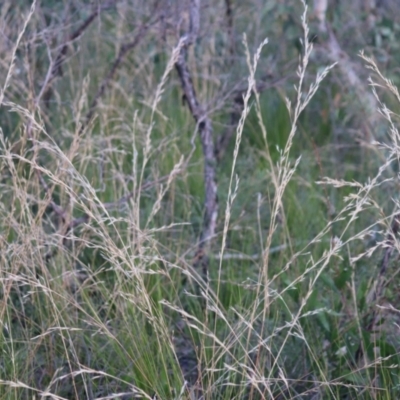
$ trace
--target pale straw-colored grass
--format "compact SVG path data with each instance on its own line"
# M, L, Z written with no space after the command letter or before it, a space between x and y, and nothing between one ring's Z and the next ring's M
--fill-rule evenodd
M4 361L0 361L0 390L4 398L21 398L28 392L39 398L61 399L70 396L102 399L123 398L160 398L193 399L198 385L202 398L296 398L290 388L302 383L302 377L289 369L293 342L300 343L313 367L304 380L307 385L312 375L313 393L335 399L337 387L356 388L374 394L379 391L370 376L371 387L353 384L347 377L350 371L333 377L324 356L310 339L304 323L319 315L336 313L327 306L308 309L309 302L332 263L342 262L348 253L352 272L349 284L352 313L361 339L363 329L358 304L356 263L388 246L384 240L356 254L351 253L352 243L361 242L381 225L389 229L391 221L398 213L398 203L394 201L393 212L386 216L374 193L393 180L391 166L398 161L399 136L392 113L382 102L380 111L390 126L389 144L377 143L385 152L386 160L373 177L365 183L325 178L316 183L350 190L344 208L313 238L291 238L285 211L285 193L302 160L291 156L302 114L334 65L329 65L308 85L307 72L313 47L309 40L306 3L302 1L304 9L302 17L303 38L293 102L285 100L292 129L276 163L268 150L270 143L259 93L256 88L256 69L267 41L262 42L252 57L245 40L243 41L249 73L247 89L243 98L243 112L237 126L219 246L214 246L217 272L211 282L205 282L181 254L172 254L159 238L188 223L180 221L160 225L158 218L181 175L185 176L196 150L195 131L191 137L188 154L178 155L162 181L154 178L151 201L143 189L150 169L170 146L153 138L157 123L169 120L162 109L163 98L182 44L172 50L147 113L135 112L130 123L120 122L121 136L130 142L132 152L129 184L123 180L124 152L114 148L111 141L103 148L89 133L93 126L87 127L83 138L79 129L89 93L90 79L85 79L75 102L74 127L68 134L69 148L65 149L47 129L42 111L5 99L12 80L16 53L34 11L34 2L16 42L0 96L0 104L18 115L32 133L31 147L17 155L1 131L0 170L9 177L2 186L4 203L0 206L1 217L6 221L1 231L0 308ZM260 254L250 257L258 269L242 286L249 290L252 301L226 308L221 299L227 262L233 259L227 249L234 204L241 189L237 168L247 119L253 106L264 145L263 155L271 188L269 228L265 236L260 229ZM180 352L174 343L183 320L183 335L189 335L188 348L195 341L198 375L196 384L186 382L179 366ZM118 159L113 166L112 200L103 198L104 192L96 186L105 182L90 175L90 162L97 162L94 153L99 149ZM389 357L368 358L364 349L363 359L350 373L361 375L381 366ZM394 85L380 73L374 61L362 54L362 58L400 103L400 97ZM381 217L354 232L352 226L371 210ZM287 251L288 256L278 271L274 266L276 249ZM79 255L89 249L98 263L83 265ZM296 305L288 295L301 284L306 287ZM62 202L64 222L51 206L54 196ZM183 275L201 289L194 294L180 282ZM286 243L274 245L282 224ZM86 221L68 230L69 224L84 214ZM316 259L312 250L323 245L324 250ZM332 226L341 226L341 232L332 238ZM23 320L20 331L14 327L17 316ZM376 81L370 80L377 101ZM46 194L40 178L50 187ZM295 263L303 267L293 271ZM396 239L391 245L400 248Z

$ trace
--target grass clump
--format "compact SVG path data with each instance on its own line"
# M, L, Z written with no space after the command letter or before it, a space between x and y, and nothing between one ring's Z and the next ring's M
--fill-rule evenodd
M12 20L20 29L9 33L13 45L3 49L0 102L1 125L0 286L0 398L109 399L115 398L176 399L393 399L399 395L397 280L396 264L399 223L397 183L399 140L395 114L382 101L400 102L397 88L383 75L372 58L359 54L373 74L368 83L382 119L368 125L380 133L351 143L335 133L320 92L328 85L339 103L338 87L328 79L335 70L335 62L310 75L314 61L305 1L300 25L303 32L295 89L282 85L265 92L265 81L259 76L269 45L266 40L252 53L249 47L259 36L252 28L239 53L227 2L226 14L228 27L223 35L206 35L221 24L217 11L200 8L207 20L191 47L167 32L181 10L148 3L137 17L130 2L106 3L85 10L84 29L62 25L69 40L54 48L45 34L56 41L58 5L19 4L27 12L23 20L7 9L1 17L6 28ZM204 216L208 190L202 170L209 168L218 178L219 215L214 233L201 256L199 242L208 222ZM186 66L198 96L206 106L205 115L195 115L175 73L184 47ZM219 59L227 47L238 77L247 67L247 81L239 77L234 88L227 89L223 73L230 64ZM202 123L212 121L216 149L214 166L206 156ZM197 257L207 258L207 275L197 268ZM75 1L65 16L80 15L79 3ZM193 29L182 16L182 31ZM136 23L133 34L128 23L128 16ZM48 51L47 70L41 60ZM100 15L100 23L89 26Z

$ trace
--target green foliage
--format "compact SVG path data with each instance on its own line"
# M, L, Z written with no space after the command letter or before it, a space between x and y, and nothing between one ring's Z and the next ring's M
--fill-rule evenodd
M391 136L387 134L387 125L365 123L366 117L355 88L344 86L340 72L331 71L301 115L295 115L296 99L301 103L325 60L312 56L307 71L300 72L304 87L293 90L295 64L289 61L303 54L297 5L273 1L235 4L233 37L224 28L226 10L220 5L203 8L201 34L188 53L188 64L198 99L211 118L216 143L233 119L232 92L243 86L249 71L237 32L246 31L252 49L269 34L271 44L262 51L256 75L258 82L271 72L283 81L250 99L238 154L234 155L236 132L216 167L219 207L216 234L207 252L209 259L208 278L192 268L204 223L204 159L201 139L173 69L160 85L181 31L170 32L179 12L172 4L155 23L150 3L122 1L105 12L69 46L62 70L35 105L51 64L65 39L93 10L84 3L48 1L39 3L13 61L11 47L0 50L9 69L0 71L2 83L11 72L1 107L0 304L0 399L19 399L50 396L69 399L122 398L206 399L322 398L327 399L398 399L400 384L396 255L383 264L389 248L396 254L397 238L390 235L397 212L398 137L393 123ZM395 17L384 13L364 39L391 78L395 61L385 58L398 47L395 38L400 26ZM95 95L124 44L130 43L144 20L151 27L119 66L100 98ZM11 28L11 21L20 29L31 2L20 1L3 10L10 41L16 41L19 33ZM344 27L349 15L341 4L326 15L342 40L348 32ZM388 82L382 81L389 94L378 93L397 112L400 105ZM354 34L346 42L351 55L363 39ZM95 98L95 118L86 126L86 117ZM372 143L374 133L384 146ZM57 214L53 201L64 211ZM330 176L332 185L320 182ZM321 34L314 45L327 39ZM293 100L289 111L285 97ZM235 54L228 53L233 40ZM72 224L85 215L84 223ZM317 28L312 21L311 37ZM232 171L238 183L231 183ZM381 167L392 157L392 164Z

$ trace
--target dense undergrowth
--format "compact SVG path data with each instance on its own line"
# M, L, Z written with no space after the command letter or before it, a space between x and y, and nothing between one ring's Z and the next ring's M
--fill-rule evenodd
M365 91L349 85L317 40L312 50L305 5L270 1L260 10L256 1L231 9L235 19L231 26L226 4L202 4L200 36L189 50L187 60L198 96L212 122L215 144L232 132L216 159L219 211L216 231L209 248L207 277L194 267L199 238L204 227L204 157L201 139L174 69L180 36L188 23L190 4L127 1L99 3L95 22L75 38L67 40L96 7L73 1L68 7L57 2L28 5L26 1L5 3L0 16L5 39L1 47L0 138L1 203L0 208L0 399L133 399L394 399L400 396L397 271L399 135L396 126L400 95L386 76L392 77L391 62L384 63L385 50L391 50L388 33L396 33L397 25L376 26L365 48L385 66L383 76L373 60L363 55L357 60L368 66L359 75ZM113 65L122 53L115 76L99 91ZM333 24L338 24L346 6L329 15ZM120 51L132 43L132 53Z

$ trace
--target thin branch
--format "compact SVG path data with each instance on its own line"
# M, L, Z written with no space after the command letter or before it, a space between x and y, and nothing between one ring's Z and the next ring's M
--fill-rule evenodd
M40 100L54 78L61 73L61 64L65 61L69 43L82 35L82 34L94 20L98 16L100 12L114 4L116 0L111 0L100 7L95 7L93 12L80 26L77 30L72 33L61 49L57 57L55 62L50 64L45 80L39 94L34 100L33 109L36 110L39 105ZM106 89L126 55L131 50L136 47L148 29L152 25L149 23L143 23L139 29L137 34L133 40L122 45L118 55L109 72L103 80L88 112L86 116L85 122L80 129L81 134L90 121L93 115L94 111L99 99L104 93ZM48 204L52 210L60 217L63 227L60 234L63 238L62 242L64 246L69 232L80 225L89 221L89 215L85 214L78 218L71 220L69 224L66 224L67 216L67 212L55 202L52 196L52 190L46 182L39 169L35 168L35 172L45 193L48 198ZM133 197L134 193L132 192L115 202L102 204L105 209L112 209L120 206L126 203ZM26 129L27 137L34 143L32 131L33 127L30 120ZM49 261L54 255L57 250L46 253L45 260ZM146 184L140 189L144 190L149 184ZM165 177L160 179L162 180L169 178ZM156 2L156 9L158 6L158 2Z
M236 131L236 129L242 114L244 105L243 98L247 90L247 85L236 88L231 91L230 98L233 99L232 109L229 118L229 123L226 129L217 139L215 147L215 156L217 161L220 162ZM227 34L229 42L229 55L231 59L229 65L230 70L232 70L236 59L235 57L236 53L234 24L232 0L225 0L225 14L227 22ZM277 85L288 78L287 77L272 81L271 73L266 73L259 81L256 85L256 89L257 93L261 93L266 90Z
M90 215L86 213L79 217L73 219L67 224L65 224L65 218L66 214L63 209L51 201L50 206L55 213L62 218L62 222L64 225L61 230L58 234L62 239L62 244L64 247L68 238L68 234L74 229L81 225L90 222ZM99 207L100 209L104 209L109 211L120 208L124 205L128 203L135 195L136 191L132 191L127 194L123 196L118 200L114 202L102 203ZM139 189L141 191L147 190L159 183L163 182L168 180L170 176L167 175L162 177L155 181L148 182L143 184ZM54 248L45 255L46 262L53 258L58 250L58 248ZM44 180L44 184L47 185Z
M235 90L232 94L233 94L233 105L232 110L230 114L230 119L228 127L225 130L219 137L216 144L215 149L215 153L216 159L219 163L221 161L230 142L236 131L236 128L242 114L244 104L243 97L246 92L247 88L243 87ZM267 74L266 76L262 77L256 85L256 89L257 93L261 93L264 91L277 86L284 82L291 77L291 75L271 81L271 75Z
M62 76L62 64L65 62L69 47L70 43L80 37L102 11L107 9L115 4L116 0L111 0L100 6L95 6L93 11L82 23L75 31L71 33L62 46L54 62L51 62L47 73L45 81L37 98L38 100L42 97L45 92L49 93L48 90L51 83L57 76ZM48 96L46 96L46 101L49 101Z
M212 122L198 100L190 72L186 60L188 47L196 41L199 29L200 0L191 0L190 5L190 25L189 32L185 35L181 37L182 47L175 66L179 77L186 102L193 117L197 125L202 147L204 159L204 181L205 189L204 210L203 225L197 250L194 261L194 267L201 270L205 279L207 276L208 266L209 262L208 255L211 240L215 235L216 226L218 214L218 204L216 174L216 161L212 130Z
M33 114L38 107L43 94L49 89L50 84L61 71L61 66L64 61L68 50L68 46L70 42L80 37L83 33L99 14L103 10L115 3L115 0L111 0L100 7L95 7L92 13L69 37L64 43L54 63L50 62L46 77L39 93L35 98L33 104ZM56 214L60 217L63 222L65 222L66 212L52 199L52 191L47 184L44 178L38 169L35 167L35 172L40 182L40 183L49 199L49 205ZM29 121L26 130L26 134L29 140L30 140L34 143L32 131L32 121Z
M138 45L151 25L157 21L153 21L152 23L143 23L140 27L134 39L131 41L122 45L118 54L111 67L109 71L104 78L98 89L96 94L93 99L91 104L89 110L86 115L85 120L80 129L81 134L85 128L89 123L93 117L96 108L99 100L104 94L107 88L114 77L119 67L128 53Z

